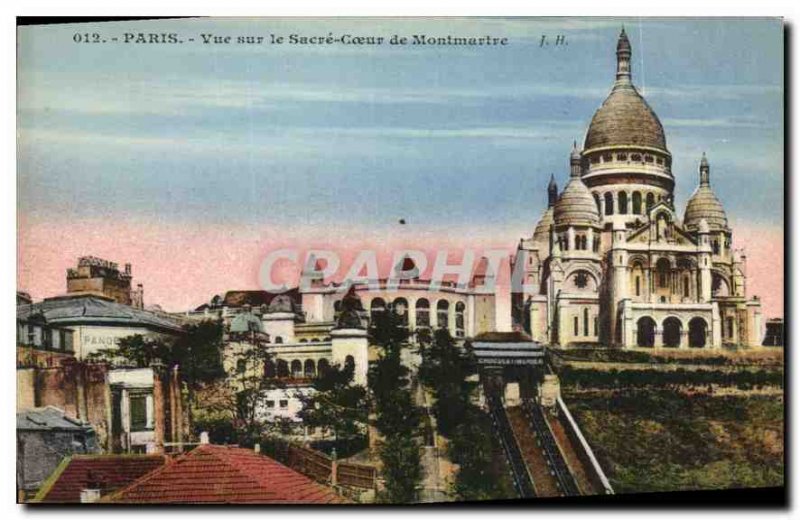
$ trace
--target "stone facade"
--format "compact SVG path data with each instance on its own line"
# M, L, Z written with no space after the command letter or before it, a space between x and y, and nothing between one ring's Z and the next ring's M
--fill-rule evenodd
M732 234L723 206L712 191L709 160L703 154L699 167L699 183L681 218L675 206L672 158L660 120L631 82L631 46L623 29L617 45L617 71L612 91L591 121L582 150L574 146L570 158L570 181L559 196L553 178L548 187L548 207L530 238L520 240L513 266L523 268L525 285L512 295L513 323L540 342L561 345L609 345L627 348L719 348L726 344L741 346L759 346L764 333L759 300L746 296L745 257L732 249Z

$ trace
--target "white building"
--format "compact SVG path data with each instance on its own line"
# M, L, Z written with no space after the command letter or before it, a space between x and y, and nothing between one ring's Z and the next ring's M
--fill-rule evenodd
M591 120L582 149L572 146L569 181L560 195L552 177L548 189L548 207L529 238L520 240L516 262L524 262L526 289L513 294L514 322L537 341L561 345L582 344L615 345L625 347L719 348L724 344L759 346L763 332L759 299L746 297L745 258L731 249L732 235L724 208L711 189L711 168L704 154L699 163L699 184L681 217L675 205L672 159L661 122L633 84L631 70L631 45L623 29L617 44L617 69L613 89Z

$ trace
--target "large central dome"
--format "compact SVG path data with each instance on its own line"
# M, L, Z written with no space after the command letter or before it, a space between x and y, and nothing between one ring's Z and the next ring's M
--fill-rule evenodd
M608 147L644 147L658 149L668 153L663 127L657 116L631 82L630 63L631 47L623 28L617 47L617 78L613 89L602 105L595 114L588 129L584 145L584 150Z
M584 150L615 146L630 146L654 148L667 152L664 130L657 116L633 86L626 87L615 87L594 116L588 129L584 145Z

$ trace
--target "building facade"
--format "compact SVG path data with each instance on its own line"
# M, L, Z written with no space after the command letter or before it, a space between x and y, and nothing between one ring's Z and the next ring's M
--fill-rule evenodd
M575 142L570 158L570 177L561 194L553 177L548 187L548 206L530 237L521 240L513 263L524 272L524 286L512 295L513 323L530 334L535 341L560 345L594 344L638 348L719 348L725 344L740 346L759 346L764 333L759 300L746 296L745 257L732 249L732 233L724 208L712 189L710 163L704 154L699 163L699 183L681 215L675 205L672 160L661 121L632 83L631 62L632 48L623 28L617 43L617 70L612 90L592 119L581 150Z
M67 293L90 293L101 294L108 297L121 304L128 305L141 309L144 307L143 298L143 285L139 284L133 289L132 282L132 267L130 263L125 264L123 272L119 270L118 264L92 256L79 257L76 268L67 269Z

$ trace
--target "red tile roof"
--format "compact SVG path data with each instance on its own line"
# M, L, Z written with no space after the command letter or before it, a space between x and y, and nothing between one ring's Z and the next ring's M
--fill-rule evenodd
M317 504L343 503L348 502L331 488L318 483L272 459L244 448L210 445L201 445L185 455L173 460L163 467L143 477L129 486L103 499L103 501L118 503L225 503L258 504L272 503Z
M91 487L99 486L103 494L111 493L132 483L143 476L164 465L167 459L162 455L74 455L63 462L43 486L35 498L34 502L57 503L79 503L81 490Z

